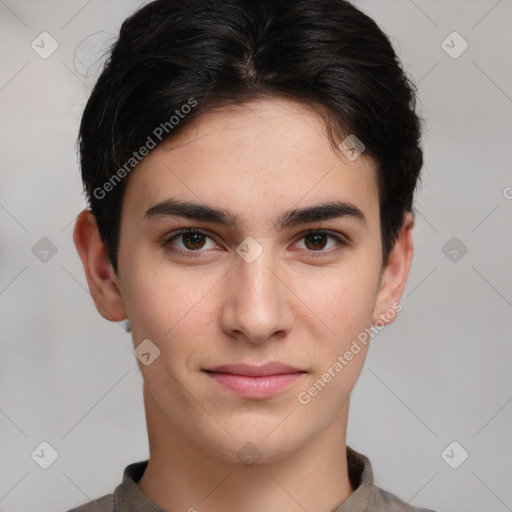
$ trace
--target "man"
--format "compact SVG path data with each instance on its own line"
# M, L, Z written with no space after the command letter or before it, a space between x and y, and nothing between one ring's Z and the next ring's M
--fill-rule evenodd
M374 485L369 459L345 445L350 394L363 366L372 330L392 322L398 312L412 257L413 195L422 165L419 121L414 111L414 92L386 36L371 19L344 0L156 0L128 18L86 106L80 129L81 172L90 207L78 216L73 237L98 311L110 322L128 319L142 376L150 452L149 460L128 465L115 492L73 510L243 512L420 511Z

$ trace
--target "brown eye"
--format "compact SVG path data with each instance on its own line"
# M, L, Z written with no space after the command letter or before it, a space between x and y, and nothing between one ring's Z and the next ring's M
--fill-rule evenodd
M321 233L312 233L305 236L305 240L307 240L306 245L308 249L313 250L323 249L327 243L328 235Z
M330 255L346 246L350 243L343 235L338 235L329 231L321 230L313 230L315 231L310 231L304 234L300 241L304 240L304 246L300 247L315 256Z
M202 231L194 229L184 229L180 231L162 241L162 246L168 250L170 250L179 254L198 256L210 249L214 249L216 245L212 238ZM208 240L210 240L210 246L208 246Z
M183 244L187 249L194 250L202 249L204 245L206 238L204 234L200 233L194 233L193 232L179 235L182 237Z

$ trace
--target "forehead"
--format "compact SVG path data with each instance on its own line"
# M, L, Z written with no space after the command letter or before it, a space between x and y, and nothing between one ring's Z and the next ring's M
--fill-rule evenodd
M364 155L351 162L339 151L334 151L328 139L324 122L314 110L294 102L273 99L261 100L231 108L213 110L201 115L179 132L152 150L132 172L126 188L123 209L139 216L154 204L170 197L213 205L235 211L242 217L260 213L270 218L270 214L295 205L305 206L320 201L344 201L357 202L360 209L371 212L378 201L377 183L373 161Z

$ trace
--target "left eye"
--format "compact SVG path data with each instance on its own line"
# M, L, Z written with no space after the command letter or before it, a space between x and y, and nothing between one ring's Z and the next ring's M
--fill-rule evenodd
M343 245L343 242L341 238L329 232L321 231L311 231L304 235L301 239L306 241L305 244L307 250L311 250L317 252L326 248L326 245L329 238L335 241L334 246L337 244L339 245Z
M214 249L217 246L210 236L198 229L184 229L167 238L163 242L163 246L175 252L190 256L194 253L200 253L201 250L206 251ZM299 240L305 240L303 249L313 252L332 252L329 250L337 245L340 247L347 245L345 239L331 232L322 230L308 231ZM177 247L173 244L175 240L181 240L181 246ZM207 238L212 241L210 247L205 247ZM330 247L326 247L330 238L335 243Z

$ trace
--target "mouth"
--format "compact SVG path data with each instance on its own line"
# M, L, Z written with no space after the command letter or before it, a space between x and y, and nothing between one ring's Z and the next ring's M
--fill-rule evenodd
M260 366L245 364L222 365L209 369L202 370L218 383L236 394L245 398L264 398L272 396L290 387L307 372L297 368L277 362L272 362Z

